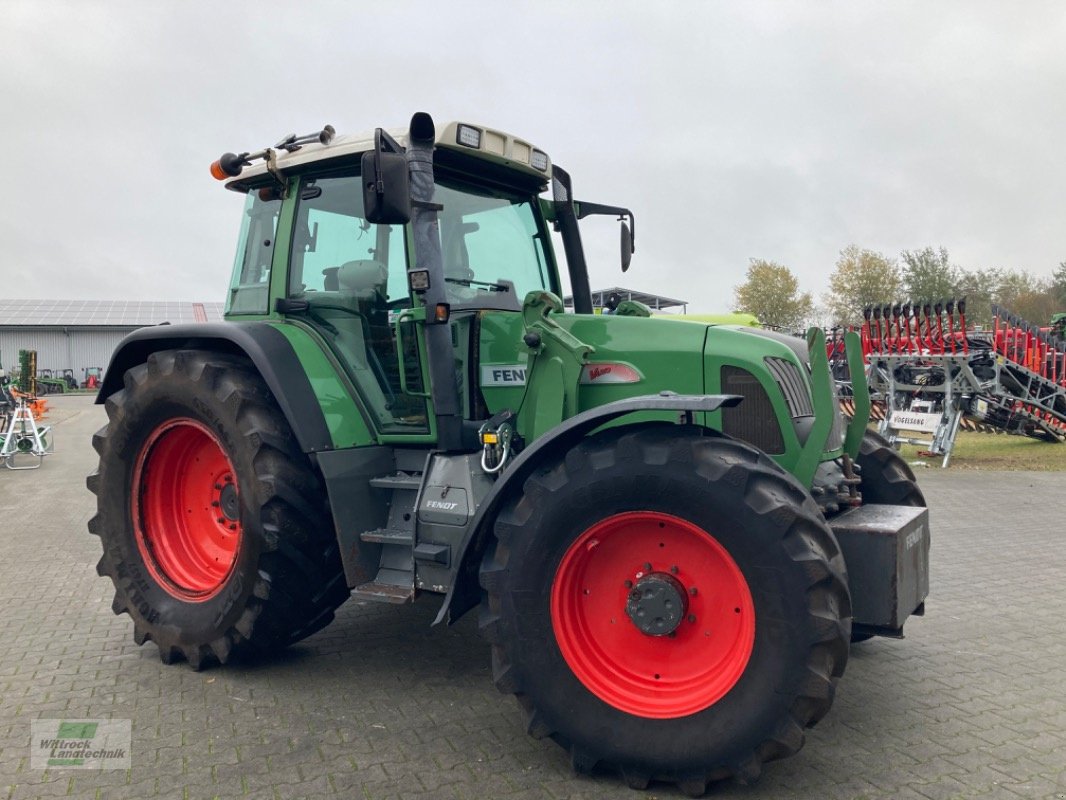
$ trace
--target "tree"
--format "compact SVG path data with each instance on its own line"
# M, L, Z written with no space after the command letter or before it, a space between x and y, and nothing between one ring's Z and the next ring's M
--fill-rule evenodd
M1066 261L1060 263L1053 273L1052 278L1052 288L1053 294L1058 306L1058 311L1066 311Z
M1004 269L1000 271L998 283L994 297L996 302L1017 313L1016 307L1019 299L1024 296L1041 290L1040 281L1031 273L1025 270Z
M903 251L901 255L902 264L901 273L904 288L910 299L921 302L947 299L954 295L961 275L961 270L950 262L948 252L943 246L936 250L929 246L919 251Z
M763 324L787 329L800 329L811 316L813 306L810 293L799 293L798 281L789 268L775 262L758 259L750 259L745 282L734 288L734 311L754 314Z
M991 323L991 304L996 303L1006 310L1035 324L1045 325L1056 307L1054 280L1040 278L1025 270L986 268L977 270L961 272L957 287L956 298L967 298L967 323L988 327Z
M841 251L834 273L830 277L830 289L825 298L825 302L835 325L861 325L863 309L867 306L899 301L902 289L902 280L898 264L882 254L852 244Z
M1002 275L996 298L997 302L1015 314L1037 325L1046 325L1057 308L1053 279L1040 278L1025 270L1005 270Z
M991 303L997 301L1000 286L1002 282L1003 270L992 268L983 268L970 271L963 271L960 275L956 290L952 297L957 300L965 297L967 302L967 323L988 327L991 323Z
M1060 309L1052 292L1048 289L1044 291L1034 290L1024 292L1015 297L1013 304L1009 307L1014 313L1032 323L1041 326L1048 325L1053 315Z

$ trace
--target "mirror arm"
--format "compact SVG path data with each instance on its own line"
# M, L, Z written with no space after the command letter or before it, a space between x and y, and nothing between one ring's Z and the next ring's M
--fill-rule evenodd
M375 131L375 149L380 152L404 153L405 149L385 130L378 127Z
M577 217L579 220L591 215L601 215L616 216L619 221L628 221L632 241L635 243L635 218L633 212L626 208L612 206L581 201L575 203L577 210Z
M277 157L276 152L269 148L265 150L264 160L267 170L276 183L278 195L280 199L285 199L288 194L288 183L277 164Z
M375 172L377 177L376 188L379 197L384 194L385 190L384 182L382 176L380 157L383 152L389 152L401 154L405 152L403 147L399 145L393 137L386 131L380 127L375 130L374 162Z

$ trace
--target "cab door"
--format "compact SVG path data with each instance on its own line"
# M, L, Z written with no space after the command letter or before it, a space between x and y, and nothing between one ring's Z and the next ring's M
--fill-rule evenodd
M373 426L384 440L415 438L420 442L432 438L432 422L424 395L424 367L413 326L407 325L398 347L395 320L411 303L407 280L408 244L405 225L372 225L363 215L361 179L353 171L303 175L300 179L292 240L287 299L301 302L301 318L321 335L347 373Z

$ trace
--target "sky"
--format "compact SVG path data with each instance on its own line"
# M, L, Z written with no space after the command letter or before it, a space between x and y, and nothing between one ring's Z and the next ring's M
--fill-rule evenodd
M340 134L405 125L414 111L493 126L533 142L572 174L577 199L627 206L636 214L636 253L629 273L620 274L614 224L594 220L585 234L593 289L619 285L687 300L691 312L725 312L751 258L774 260L794 270L802 289L820 297L841 250L852 243L890 255L942 245L963 268L1009 267L1047 276L1066 256L1066 6L1060 3L906 2L420 2L207 2L0 0L0 168L7 190L0 201L0 292L11 298L223 301L234 254L242 199L209 177L208 167L223 151L251 151L331 123Z

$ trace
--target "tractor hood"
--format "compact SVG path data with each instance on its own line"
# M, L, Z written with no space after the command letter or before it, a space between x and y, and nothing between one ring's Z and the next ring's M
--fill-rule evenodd
M591 351L571 359L572 365L568 372L566 353L532 355L518 344L528 332L521 315L507 312L481 312L479 386L490 412L536 406L539 414L549 404L560 421L576 413L624 398L670 391L682 394L732 394L745 398L738 406L706 413L697 419L700 423L757 446L789 470L799 470L808 479L820 461L840 456L845 428L835 401L824 355L818 360L819 346L793 336L741 326L686 323L651 317L551 314L549 320L566 334L565 338ZM669 419L670 414L647 412L647 419ZM542 431L547 421L534 427Z
M708 326L692 324L683 325L655 318L592 315L552 314L551 320L577 340L593 348L580 372L576 413L615 400L668 390L683 394L705 393L703 356ZM515 348L515 342L522 343L525 328L522 316L514 313L485 311L480 314L480 387L490 411L494 413L504 408L518 409L525 398L527 379L534 357L523 347Z
M765 375L772 389L775 381L763 362L766 357L791 364L795 375L800 375L793 389L810 393L803 376L808 358L804 340L743 326L686 323L655 317L558 314L550 318L573 337L592 348L579 380L579 412L620 398L671 391L681 394L720 393L719 373L723 364L732 363ZM521 342L525 332L522 318L518 314L486 311L481 313L480 384L490 411L518 407L524 394L531 357L522 347L516 354L515 342Z

